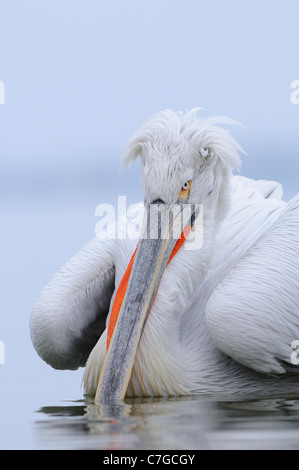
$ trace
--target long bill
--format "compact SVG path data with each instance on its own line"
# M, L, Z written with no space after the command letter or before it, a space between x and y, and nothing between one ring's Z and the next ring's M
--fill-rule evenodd
M184 241L191 229L195 216L194 205L177 203L169 207L164 204L153 204L145 208L140 240L135 253L127 270L128 280L126 284L123 277L121 289L125 289L124 297L117 315L117 319L110 318L108 329L108 337L107 350L97 389L95 400L98 403L115 403L124 398L130 378L136 353L143 329L155 298L165 268ZM111 314L117 301L118 292L117 292ZM110 326L115 321L115 325Z

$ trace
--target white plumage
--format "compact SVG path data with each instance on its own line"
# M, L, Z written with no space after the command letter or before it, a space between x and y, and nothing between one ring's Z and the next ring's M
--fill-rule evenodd
M215 126L217 122L232 124L230 120L221 118L202 121L197 119L197 109L186 114L169 111L160 113L145 124L133 137L124 152L123 162L128 163L140 156L142 161L141 182L145 204L160 198L167 205L176 203L183 181L192 180L188 203L203 203L203 247L197 251L180 250L164 270L157 295L145 325L137 350L127 390L127 395L170 395L202 393L226 394L245 393L261 394L296 391L299 379L295 373L299 369L291 361L293 340L299 339L299 194L287 203L282 200L281 184L269 181L254 181L231 173L233 167L238 168L240 147L226 131ZM86 365L84 380L86 394L96 394L106 350L106 315L111 308L116 290L138 241L130 239L103 239L95 238L75 255L52 279L39 296L33 309L30 322L32 341L39 355L55 368L75 368ZM127 217L135 217L135 207ZM142 203L138 208L142 214Z

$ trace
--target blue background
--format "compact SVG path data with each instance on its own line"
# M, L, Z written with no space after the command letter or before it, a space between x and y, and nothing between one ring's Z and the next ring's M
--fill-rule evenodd
M255 177L276 178L283 182L289 196L297 183L299 107L290 102L291 82L299 78L299 62L298 57L299 35L298 21L299 5L296 0L281 2L270 0L241 2L236 0L221 1L133 0L14 0L0 2L0 39L1 49L0 78L5 84L5 105L0 107L1 189L16 183L23 190L43 189L74 184L80 189L92 186L99 188L109 182L109 186L128 177L118 172L119 159L124 146L135 129L154 113L165 108L184 111L197 106L205 108L202 115L227 115L241 122L246 128L231 130L249 155L244 160L242 172Z
M240 121L245 128L231 128L232 132L247 153L243 158L242 174L256 178L276 179L283 183L285 198L289 200L298 190L299 156L299 106L291 103L291 81L299 79L298 29L299 5L297 0L276 1L198 0L0 0L0 79L5 83L5 104L0 104L0 191L1 211L0 252L1 258L0 339L5 345L5 364L0 366L0 401L3 406L1 416L4 428L0 430L1 443L4 448L32 445L32 435L23 431L32 418L32 410L63 397L76 398L81 396L80 383L83 372L57 372L42 362L32 348L28 325L31 308L39 292L52 274L78 249L93 236L96 224L95 209L100 202L116 204L118 195L127 195L128 204L141 199L138 177L138 165L123 171L119 171L119 161L123 148L134 131L153 113L166 108L184 111L198 106L203 107L202 116L225 115Z

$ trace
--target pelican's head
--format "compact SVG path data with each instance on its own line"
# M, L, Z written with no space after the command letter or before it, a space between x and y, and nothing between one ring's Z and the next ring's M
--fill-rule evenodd
M135 133L125 149L122 161L125 165L141 157L141 183L145 207L145 213L142 231L136 254L128 275L128 282L125 287L125 294L121 304L116 325L112 333L97 390L96 400L100 402L114 401L124 397L130 377L139 341L165 269L178 245L178 240L182 232L187 236L186 228L191 228L198 214L198 204L203 207L204 221L212 232L226 213L229 203L229 179L233 168L238 168L240 147L227 131L215 126L217 122L231 124L236 122L226 118L216 118L205 120L197 119L197 108L185 114L168 111L161 112L149 120Z
M180 191L185 188L185 183L189 181L191 186L188 192L188 202L203 204L208 207L214 206L215 216L219 218L229 203L229 196L227 191L229 178L233 168L239 169L240 161L238 152L243 150L226 130L215 126L216 123L237 124L237 122L225 117L216 117L205 120L196 119L200 107L183 114L168 110L159 113L150 119L135 133L126 147L122 159L122 165L130 164L139 157L141 158L141 183L145 205L160 200L168 205L178 202Z

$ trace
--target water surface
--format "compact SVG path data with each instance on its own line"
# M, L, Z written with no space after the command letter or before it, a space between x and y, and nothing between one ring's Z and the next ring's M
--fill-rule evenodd
M101 406L82 401L66 403L56 406L42 407L38 412L32 428L36 448L47 449L119 449L123 450L136 449L186 450L205 449L299 449L299 398L288 398L255 399L244 401L223 401L199 397L187 397L185 398L153 399L131 399L120 405Z

